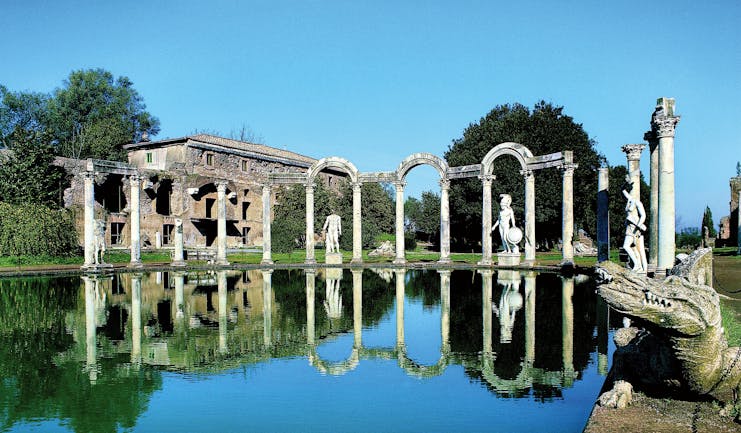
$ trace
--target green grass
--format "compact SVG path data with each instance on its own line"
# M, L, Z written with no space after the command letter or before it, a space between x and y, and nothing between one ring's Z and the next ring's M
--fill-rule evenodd
M741 320L733 307L727 305L722 301L720 305L722 323L728 343L730 347L741 346Z

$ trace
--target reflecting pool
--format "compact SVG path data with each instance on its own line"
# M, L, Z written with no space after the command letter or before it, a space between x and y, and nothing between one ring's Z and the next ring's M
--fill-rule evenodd
M0 431L149 432L438 431L581 432L604 379L611 354L608 309L595 295L593 282L586 277L567 278L557 274L513 271L350 269L311 270L241 270L210 272L168 272L56 278L0 280Z

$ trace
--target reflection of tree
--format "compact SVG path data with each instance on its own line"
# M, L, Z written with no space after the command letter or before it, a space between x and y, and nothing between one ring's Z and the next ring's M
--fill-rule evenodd
M84 314L75 310L85 309L80 295L79 278L55 278L57 279L11 280L0 281L0 406L6 411L0 415L0 430L8 429L16 423L44 418L58 418L78 432L110 432L134 427L137 419L145 410L152 392L161 387L161 377L155 372L129 370L116 357L103 359L98 367L101 371L95 384L91 384L88 373L83 370L79 361L85 358L84 339L76 346L72 335L67 332L68 325L72 326L77 335L84 336ZM74 316L83 317L82 323L68 323L70 319L75 322Z

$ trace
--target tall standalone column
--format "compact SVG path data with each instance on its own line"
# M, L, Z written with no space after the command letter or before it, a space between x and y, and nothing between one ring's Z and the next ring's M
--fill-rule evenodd
M175 294L175 298L176 312L175 317L179 320L183 319L185 314L184 295L184 284L185 274L182 272L174 272Z
M530 264L534 263L535 259L535 182L533 170L526 169L521 171L525 182L525 261Z
M362 233L361 212L362 208L361 199L361 183L357 182L352 185L353 193L353 255L351 263L362 263Z
M658 166L659 176L658 195L659 199L658 220L658 244L659 248L656 274L663 276L673 267L675 256L675 187L674 164L674 144L675 128L680 119L679 115L674 117L674 98L659 98L652 120L652 129L659 141L659 162Z
M573 356L574 346L574 321L573 300L574 282L573 278L568 278L562 277L562 354L564 381L564 386L571 386L575 377L574 372Z
M532 271L525 272L525 327L525 362L530 366L532 365L535 359L535 323L536 317L535 313L536 297L536 273Z
M131 231L130 254L131 255L129 267L142 267L141 256L140 229L140 190L142 178L137 174L129 176L130 190L130 225Z
M482 354L485 360L487 360L491 358L493 354L492 347L492 303L492 269L484 269L478 271L482 276L482 315L483 341Z
M609 259L610 242L609 219L609 168L605 167L598 168L598 183L597 206L597 237L598 263Z
M441 179L440 182L441 189L440 218L440 256L439 263L443 264L451 262L450 257L450 223L449 200L449 196L450 180L446 179Z
M95 277L87 276L83 276L85 291L85 307L86 329L86 365L91 383L95 383L97 379L97 339L96 335L97 329L95 319L95 306L97 295L98 281Z
M561 167L563 174L563 183L562 192L563 196L562 213L562 255L564 264L573 264L573 232L574 228L573 209L573 174L577 165L571 162L567 162Z
M395 206L395 225L396 247L395 258L393 262L395 264L403 264L406 262L405 257L404 221L404 190L405 182L401 181L394 182L396 194L395 196L396 200Z
M265 265L269 265L273 264L271 250L271 203L270 203L272 184L267 183L262 186L262 200L263 240L263 256L261 264Z
M95 260L95 252L94 239L95 235L94 194L94 179L95 173L87 170L84 174L84 256L85 260L82 268L94 266Z
M266 347L270 347L272 340L272 299L273 295L272 286L272 275L273 269L262 270L263 284L263 289L262 293L263 297L263 305L264 345Z
M226 257L226 247L227 249L226 240L227 236L226 227L226 193L227 183L224 181L216 181L217 193L217 244L216 265L228 265L229 263Z
M219 353L227 353L227 330L228 326L227 305L227 278L226 271L217 271L217 282L218 304L218 319L219 341Z
M140 365L142 361L141 346L142 327L141 312L141 284L142 274L136 273L131 274L131 307L132 339L131 360L133 365Z
M449 335L450 327L450 280L451 270L438 270L440 277L441 305L441 352L443 356L447 356L450 351Z
M492 225L492 207L491 200L492 198L491 191L492 182L496 177L493 175L478 176L481 179L483 188L482 197L482 260L477 264L487 266L492 264L491 258L492 256L492 239L491 235Z
M353 281L353 320L354 340L353 349L360 349L362 346L362 277L363 269L352 269Z
M184 260L184 253L183 230L183 220L176 217L174 227L174 249L173 260L171 264L172 266L177 267L186 266L186 262Z
M630 178L632 186L631 195L635 200L640 200L640 161L641 153L645 146L644 144L626 144L621 148L626 154L627 160L628 174Z
M397 336L396 344L398 350L405 350L404 318L405 281L406 270L402 269L395 269L395 276L396 312L396 338Z
M315 344L315 277L315 269L305 269L306 287L306 301L307 321L306 325L307 345L312 346Z
M305 264L315 264L316 262L315 258L314 237L315 230L314 229L314 189L315 187L313 183L308 183L305 185L306 195L306 255Z
M650 194L649 229L648 264L650 270L655 271L658 260L658 230L659 196L659 163L658 140L653 131L649 131L644 134L644 139L649 142L650 158Z

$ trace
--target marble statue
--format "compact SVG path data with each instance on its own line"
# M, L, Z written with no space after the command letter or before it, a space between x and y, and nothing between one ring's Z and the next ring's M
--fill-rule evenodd
M643 205L640 200L633 197L630 192L634 186L628 177L623 187L622 193L627 198L626 209L626 229L623 247L629 256L633 272L643 273L647 273L647 263L646 254L644 246L644 234L647 229L645 225L646 213Z
M95 220L94 241L94 252L95 260L94 262L96 265L105 263L103 259L106 249L105 236L106 228L106 224L104 220Z
M507 253L519 253L519 248L517 244L522 239L522 232L516 225L513 209L511 207L512 199L509 194L501 194L499 218L492 227L492 231L498 228L504 250Z
M325 234L325 247L327 253L340 253L339 242L339 237L341 234L341 217L333 212L326 219L323 227L323 231Z

